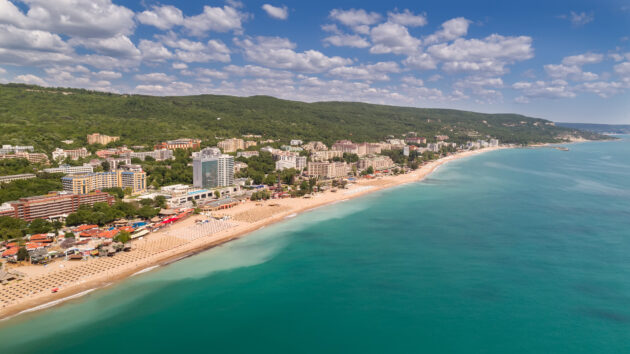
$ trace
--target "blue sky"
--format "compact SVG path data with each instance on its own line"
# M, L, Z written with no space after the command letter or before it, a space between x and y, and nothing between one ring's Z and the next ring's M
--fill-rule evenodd
M486 112L514 112L557 121L630 124L630 0L574 1L356 1L196 1L48 0L0 0L0 82L20 82L51 86L75 87L114 92L158 95L223 94L244 96L267 95L303 101L342 100L422 107L454 108Z

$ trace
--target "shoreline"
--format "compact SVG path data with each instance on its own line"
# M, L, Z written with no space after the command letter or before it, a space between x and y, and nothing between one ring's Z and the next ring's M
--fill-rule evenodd
M307 199L297 198L270 200L263 202L246 202L231 209L222 210L221 214L230 215L232 219L261 217L251 221L242 220L232 227L186 242L182 241L156 253L128 264L123 264L114 269L109 269L89 278L68 284L60 285L57 293L42 291L5 306L0 311L0 322L23 315L55 307L93 292L137 275L143 274L240 238L275 223L291 219L299 214L325 206L360 197L378 191L414 182L421 181L437 170L446 163L492 151L507 149L507 147L494 147L462 152L432 161L407 174L358 181L347 189L342 189L336 192L326 191ZM188 219L165 230L151 234L144 240L134 241L131 253L140 251L151 242L160 241L172 241L176 238L172 234L193 224L201 217L197 216ZM80 263L68 263L68 270L92 264L95 261L79 261ZM37 275L45 278L47 274ZM52 268L48 274L55 272ZM0 293L4 290L0 286ZM117 259L115 255L112 259Z

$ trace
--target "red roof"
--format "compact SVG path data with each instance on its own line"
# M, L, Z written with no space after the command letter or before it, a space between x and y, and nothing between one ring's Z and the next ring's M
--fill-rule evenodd
M96 228L98 228L98 225L81 225L74 230L75 232L79 232Z
M99 232L97 235L97 237L102 238L109 238L111 239L116 236L119 232L119 230L113 229L115 230L110 230Z
M89 231L84 231L79 234L80 237L92 237L96 236L99 232L98 230L87 230Z
M35 234L37 235L33 235L30 237L30 241L48 241L48 236L45 234Z
M16 247L8 249L2 253L1 257L8 257L16 255L18 251L18 248Z
M118 229L121 231L133 232L134 230L134 228L130 226L124 226Z
M26 244L26 249L28 250L32 250L40 248L42 248L46 247L46 245L42 243L33 242L29 242L27 243Z
M9 243L5 246L8 248L14 248L18 247L18 243L16 242L13 242Z

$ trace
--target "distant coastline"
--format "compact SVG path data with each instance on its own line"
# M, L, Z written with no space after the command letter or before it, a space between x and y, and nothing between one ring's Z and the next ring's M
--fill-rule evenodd
M156 253L157 254L109 270L86 279L59 287L59 291L55 293L42 292L19 300L0 309L0 318L5 319L27 312L31 312L55 306L89 293L94 290L128 278L180 260L241 237L263 228L268 225L288 219L309 210L362 196L381 190L413 182L421 181L446 163L460 159L502 149L508 147L495 147L457 153L428 163L410 173L394 176L390 176L369 180L360 180L346 189L342 189L336 192L328 191L317 194L310 198L297 198L274 200L263 202L246 202L224 212L230 217L246 214L264 216L250 222L240 222L234 227L195 240L185 244L180 244ZM183 231L192 226L196 220L203 219L201 215L184 221L168 229L151 234L146 240L136 241L140 243L155 239L167 239L180 230ZM73 266L89 265L91 261L81 261ZM138 247L137 242L134 248Z

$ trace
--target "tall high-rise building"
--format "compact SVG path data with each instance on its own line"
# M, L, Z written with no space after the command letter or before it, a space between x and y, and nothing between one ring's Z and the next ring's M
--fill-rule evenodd
M193 185L198 188L213 188L234 185L234 157L221 153L220 149L213 147L203 149L199 152L193 154Z
M117 187L124 188L130 187L133 194L146 191L146 173L142 171L132 171L114 170L114 171L94 173L72 175L61 178L64 191L76 194L86 194L98 190Z

